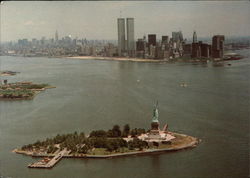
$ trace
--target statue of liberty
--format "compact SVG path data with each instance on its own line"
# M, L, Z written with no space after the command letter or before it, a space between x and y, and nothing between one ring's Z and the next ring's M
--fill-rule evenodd
M159 128L159 124L158 117L159 119L158 106L158 101L157 101L153 110L153 116L151 124L151 131L155 131L153 132L157 131L158 134Z
M153 110L153 117L152 122L160 122L158 120L159 116L158 107L158 101L157 101Z

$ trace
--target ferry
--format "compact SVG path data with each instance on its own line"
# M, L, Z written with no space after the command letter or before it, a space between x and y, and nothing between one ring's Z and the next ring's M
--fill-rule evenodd
M225 60L239 60L243 58L243 56L236 53L229 53L224 55L226 56L222 59Z

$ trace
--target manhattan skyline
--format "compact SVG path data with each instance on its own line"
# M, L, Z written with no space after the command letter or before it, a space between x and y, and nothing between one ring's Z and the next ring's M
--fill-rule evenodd
M224 34L227 36L250 36L249 28L250 24L248 21L250 16L249 8L250 8L249 2L163 2L159 1L155 2L68 2L13 2L4 2L1 6L1 42L18 40L16 39L27 38L29 39L36 38L40 39L43 35L47 38L54 38L55 32L58 29L59 38L69 35L73 37L106 40L117 40L117 18L133 17L135 20L135 39L140 38L146 34L154 33L158 36L165 35L171 35L172 31L177 31L181 30L186 38L191 38L195 29L199 37L208 37L217 34Z

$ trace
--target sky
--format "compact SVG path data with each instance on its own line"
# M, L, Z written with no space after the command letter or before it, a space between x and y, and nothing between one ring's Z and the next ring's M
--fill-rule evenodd
M0 6L1 20L0 28L2 42L7 41L15 41L18 39L26 38L30 39L34 38L41 39L42 35L48 38L54 38L56 29L58 30L59 38L69 35L80 38L107 40L117 40L117 18L122 17L133 17L135 20L135 38L141 38L145 35L152 33L157 34L157 39L162 35L171 35L173 31L177 31L181 30L185 38L192 38L193 31L196 30L198 37L211 37L217 34L223 34L226 36L250 36L250 2L248 1L195 1L119 1L85 1L80 2L72 1L17 1L6 1Z

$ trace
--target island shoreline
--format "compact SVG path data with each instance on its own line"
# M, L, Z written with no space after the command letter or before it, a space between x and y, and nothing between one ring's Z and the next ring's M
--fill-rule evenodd
M167 148L163 148L147 149L139 151L135 151L122 153L113 153L106 155L100 155L82 154L73 155L71 154L61 156L64 158L107 158L122 157L127 156L144 155L148 155L152 154L170 152L177 151L196 147L201 141L200 139L190 136L182 134L177 133L173 133L175 134L183 137L187 137L192 139L192 141L186 144L182 144L178 146ZM34 152L31 152L18 149L14 149L12 152L19 154L22 154L26 156L39 157L53 157L57 154L38 154Z

